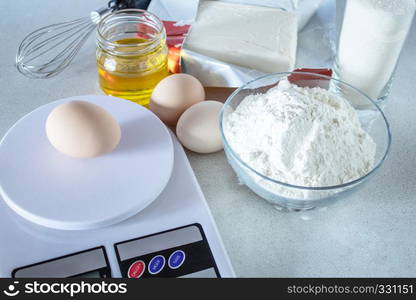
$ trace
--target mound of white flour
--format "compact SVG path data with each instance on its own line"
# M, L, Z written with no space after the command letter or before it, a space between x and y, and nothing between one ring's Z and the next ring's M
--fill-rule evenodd
M230 116L224 126L225 135L231 147L240 157L243 161L262 174L277 180L295 185L316 187L338 185L358 178L368 173L372 168L374 164L376 145L370 136L363 130L353 107L344 99L321 88L304 88L291 84L286 80L282 80L278 86L271 89L266 93L247 96Z

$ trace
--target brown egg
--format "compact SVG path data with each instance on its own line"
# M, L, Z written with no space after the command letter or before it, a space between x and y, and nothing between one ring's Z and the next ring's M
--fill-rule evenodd
M92 103L83 101L71 101L60 105L53 109L49 115L46 122L46 133L50 142L56 149L65 154L74 157L80 158L95 157L110 152L116 147L120 140L121 134L121 130L118 123L111 114L101 107Z
M192 76L187 74L173 74L160 81L153 91L150 102L150 109L164 122L168 125L174 126L183 112L192 105L205 100L205 92L203 87L199 80Z

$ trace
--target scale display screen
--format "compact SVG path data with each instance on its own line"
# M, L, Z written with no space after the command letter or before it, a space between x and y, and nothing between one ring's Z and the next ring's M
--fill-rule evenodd
M95 271L91 272L85 273L81 275L74 276L72 277L79 278L103 278L100 273L99 271Z
M115 249L121 272L122 277L132 278L151 277L220 277L220 275L201 225L199 224L194 224L145 236L115 244Z
M111 271L105 249L101 245L101 247L94 248L74 253L26 266L15 269L12 273L12 277L17 278L49 277L60 278L76 277L93 278L107 278L111 277Z

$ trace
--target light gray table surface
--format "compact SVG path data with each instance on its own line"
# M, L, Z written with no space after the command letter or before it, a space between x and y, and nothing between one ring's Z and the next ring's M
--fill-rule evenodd
M281 213L240 184L227 162L223 152L207 155L187 153L216 222L237 275L245 277L260 276L290 277L307 276L325 277L364 276L399 277L416 276L416 65L416 21L414 23L400 61L386 110L393 134L393 142L390 155L378 174L361 190L349 198L328 208L302 213ZM103 5L104 0L74 1L15 0L0 2L0 137L21 117L39 106L64 97L89 94L103 94L98 88L94 56L94 37L88 41L71 67L59 76L46 80L31 80L18 73L14 66L15 54L20 41L29 32L42 26L87 15L89 11Z

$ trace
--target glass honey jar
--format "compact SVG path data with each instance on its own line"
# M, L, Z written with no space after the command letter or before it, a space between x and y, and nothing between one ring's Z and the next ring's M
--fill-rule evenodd
M98 25L96 58L98 71L99 83L100 87L106 94L130 100L144 106L148 106L151 94L154 88L160 80L169 75L168 66L168 50L166 42L166 33L162 21L156 16L148 11L137 9L125 9L113 12L102 19Z

